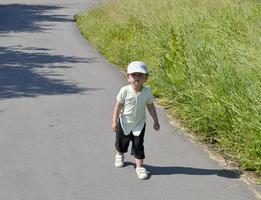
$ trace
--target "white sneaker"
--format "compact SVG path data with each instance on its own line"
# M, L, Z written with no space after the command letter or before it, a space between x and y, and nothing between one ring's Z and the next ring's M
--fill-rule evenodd
M147 171L146 170L144 167L138 167L136 168L136 172L138 176L138 177L140 180L144 180L149 178L149 174L148 176L149 172Z
M116 154L115 159L115 167L119 168L124 166L124 155Z

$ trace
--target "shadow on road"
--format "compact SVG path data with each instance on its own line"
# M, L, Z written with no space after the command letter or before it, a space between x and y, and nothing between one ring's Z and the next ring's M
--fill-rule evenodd
M165 167L148 165L144 165L145 168L149 171L151 176L156 175L173 175L177 174L192 175L216 175L222 177L235 179L236 178L240 178L241 174L242 173L238 170L234 170L218 169L204 169L200 168L184 167ZM135 166L135 164L130 162L126 162L126 166L131 165Z
M51 49L30 47L25 48L21 46L2 46L0 49L0 99L26 97L35 97L41 95L47 95L70 94L80 93L86 91L90 91L99 90L99 88L86 88L80 87L73 81L64 80L62 73L57 73L68 69L73 63L83 63L98 62L96 58L88 58L88 59L71 56L57 55L49 53ZM39 5L13 4L0 5L0 36L3 40L6 37L10 37L9 33L14 32L16 33L21 32L42 32L46 30L50 30L50 27L53 26L53 22L66 22L72 21L68 15L57 15L54 11L64 8L59 6Z
M59 15L51 14L51 12L58 9L62 9L62 7L56 6L36 5L14 4L8 4L4 5L0 5L0 33L19 32L39 32L49 28L50 26L49 22L61 22L72 21L65 15ZM46 22L44 26L41 22Z
M48 54L49 49L37 48L21 48L20 46L8 47L0 47L0 99L26 97L33 97L41 95L47 95L70 94L80 93L86 91L90 91L99 90L99 88L86 88L78 87L75 82L64 80L62 74L59 74L54 70L58 68L65 69L71 68L67 64L97 62L97 59L93 58L88 58L90 59L68 56Z

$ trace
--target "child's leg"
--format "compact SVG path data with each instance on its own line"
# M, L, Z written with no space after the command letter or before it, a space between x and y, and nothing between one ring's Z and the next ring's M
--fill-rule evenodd
M143 142L144 144L145 127L145 124L144 127L141 132L139 136L136 136L132 135L132 155L135 157L136 167L142 167L143 165L144 157L145 159L144 147Z
M120 123L119 121L118 127L119 125L118 131L116 133L115 147L118 155L122 155L128 151L128 148L131 137L130 139L130 135L125 135Z
M116 154L119 155L124 155L124 153L117 151L116 150Z
M145 156L143 143L144 143L145 125L139 136L136 136L132 135L132 154L134 155L136 163L136 172L138 176L139 179L143 180L149 178L148 171L143 167L143 163Z
M116 153L117 151L115 158L115 166L118 167L123 167L124 165L124 152L125 154L128 150L128 148L130 140L130 136L126 136L123 131L121 126L119 122L119 128L117 132L116 133L116 139L115 143Z
M142 167L143 165L143 159L135 159L136 163L136 167L139 168L137 167Z

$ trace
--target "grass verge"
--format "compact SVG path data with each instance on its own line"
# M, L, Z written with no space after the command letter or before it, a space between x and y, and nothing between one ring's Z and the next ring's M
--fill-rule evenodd
M161 103L171 108L172 114L181 119L184 125L205 141L216 144L225 154L236 160L242 169L254 171L260 175L261 171L261 63L261 2L252 0L218 0L214 1L197 0L115 0L77 16L77 24L82 33L108 60L125 69L129 62L135 60L142 60L150 66L151 75L149 83L153 88L154 95L161 99Z

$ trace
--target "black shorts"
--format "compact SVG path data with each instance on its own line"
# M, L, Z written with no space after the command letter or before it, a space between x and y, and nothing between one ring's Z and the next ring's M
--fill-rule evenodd
M118 126L118 130L116 133L116 139L115 146L118 152L122 153L126 153L128 151L129 143L131 140L132 142L132 146L131 153L135 158L140 159L144 159L145 157L143 142L144 143L145 128L146 124L144 126L139 136L134 136L132 132L128 135L125 135L120 122Z

